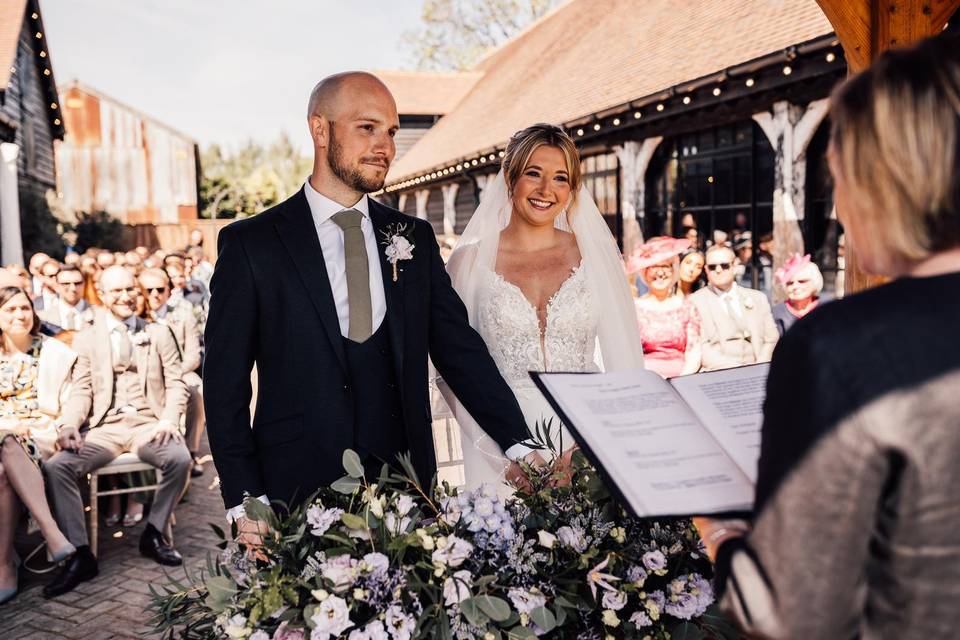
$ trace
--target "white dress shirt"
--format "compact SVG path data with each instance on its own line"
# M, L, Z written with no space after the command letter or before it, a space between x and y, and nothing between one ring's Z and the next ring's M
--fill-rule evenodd
M81 309L81 302L72 307L66 303L62 297L58 301L58 308L60 319L59 327L68 330L79 330L83 328L81 325L81 317L84 309Z
M738 284L734 281L730 288L725 292L715 287L710 286L724 304L724 308L730 313L731 309L736 319L742 319L743 315L743 311L738 292Z
M353 208L363 214L361 228L365 241L369 267L369 277L372 317L371 332L376 332L386 316L386 307L378 245L375 230L369 215L368 195L363 195L358 202L349 207L343 206L316 191L307 179L304 189L317 232L338 315L341 334L347 337L349 329L349 311L344 249L344 232L331 218L340 211Z

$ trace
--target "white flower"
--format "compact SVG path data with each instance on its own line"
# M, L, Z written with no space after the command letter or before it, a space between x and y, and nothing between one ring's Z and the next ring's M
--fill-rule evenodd
M129 339L131 343L136 346L141 346L146 345L150 343L150 338L149 333L145 330L136 332L129 335Z
M604 593L602 600L602 606L607 609L618 611L626 605L628 597L626 593L619 591L608 591Z
M336 596L330 596L321 603L311 618L314 628L311 634L311 640L328 640L329 636L337 637L347 629L353 626L353 622L349 618L349 613L346 601Z
M249 636L248 640L270 640L271 635L262 630L258 630Z
M387 632L380 620L374 620L361 629L356 629L350 633L347 640L390 640Z
M374 573L382 571L386 571L389 567L389 558L382 553L375 552L364 555L360 566L365 572Z
M454 525L458 523L462 514L462 509L458 498L452 496L443 499L441 503L442 509L443 509L442 518L444 522L450 525Z
M306 515L307 522L311 527L311 533L316 536L322 536L332 525L338 521L344 510L337 508L325 509L320 505L314 505L308 508Z
M531 611L546 604L546 597L538 591L529 591L517 588L511 588L508 592L508 597L519 614L530 614Z
M370 511L377 518L382 519L384 515L385 501L382 496L377 496L376 494L377 484L371 484L364 493L363 496L364 501L369 505Z
M468 542L453 535L446 537L444 545L433 552L432 557L434 565L441 567L445 566L456 567L463 563L470 556L473 551L473 545Z
M472 574L467 570L462 570L454 573L452 577L448 577L444 582L443 587L443 594L445 601L445 606L449 607L455 604L457 604L470 597L471 593L469 588L472 583Z
M400 260L410 260L413 256L413 250L415 246L409 242L406 238L398 234L389 237L389 243L385 250L386 257L391 264L395 264Z
M395 534L401 534L406 532L412 521L409 517L401 517L396 512L391 511L386 514L384 521L387 530Z
M391 605L386 612L386 625L390 635L393 640L410 640L416 625L416 622L413 616L406 614L398 605Z
M412 509L415 505L415 500L410 495L399 495L395 506L397 513L401 516L406 516Z
M352 558L348 555L341 555L329 559L322 564L321 571L321 575L326 579L332 582L334 591L338 593L344 592L355 582L358 572L358 561Z
M245 638L250 634L250 630L246 628L247 619L244 615L238 613L228 619L224 626L224 632L229 638L240 639Z
M556 532L560 542L581 554L586 548L587 544L583 531L578 528L576 529L569 526L562 526Z
M557 541L557 537L553 534L545 530L539 530L538 533L538 540L540 545L548 549L552 549Z

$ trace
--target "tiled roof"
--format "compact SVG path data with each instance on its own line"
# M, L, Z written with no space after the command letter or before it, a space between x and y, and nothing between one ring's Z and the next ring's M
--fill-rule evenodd
M504 145L512 133L535 122L562 123L633 100L832 32L832 27L814 0L585 0L571 0L488 56L480 64L484 74L451 113L445 116L391 168L390 183L477 152Z
M19 39L28 0L1 0L0 5L0 89L5 89L10 81L11 69L16 65L16 56Z
M385 83L394 95L400 115L443 115L449 113L460 101L481 76L482 72L460 72L442 73L411 71L380 70L372 72Z

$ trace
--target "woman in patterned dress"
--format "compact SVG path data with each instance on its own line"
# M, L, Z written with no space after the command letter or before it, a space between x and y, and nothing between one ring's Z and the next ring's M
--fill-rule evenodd
M665 378L694 373L700 369L700 318L695 306L678 291L679 269L679 254L689 246L689 240L664 237L655 237L635 250L627 257L627 268L629 273L638 273L650 290L636 301L637 318L644 352L644 366Z
M40 466L43 459L52 454L56 439L53 421L59 413L61 399L65 397L76 356L69 347L54 339L39 335L40 324L28 294L19 287L0 287L0 604L14 597L17 591L17 562L13 547L14 535L22 504L26 508L39 527L54 561L63 560L75 551L55 522L46 499Z

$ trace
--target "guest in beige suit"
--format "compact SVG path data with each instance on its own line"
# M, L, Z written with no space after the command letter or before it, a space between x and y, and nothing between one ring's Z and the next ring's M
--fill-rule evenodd
M779 334L774 323L769 302L762 292L740 286L735 281L734 265L735 255L727 246L715 245L706 252L705 265L709 286L695 292L688 298L697 308L701 317L702 371L709 371L770 361Z
M196 457L205 421L202 393L202 381L199 373L201 362L201 352L200 331L193 306L183 299L176 303L171 303L170 299L172 291L169 278L164 270L157 268L152 268L141 271L138 281L146 297L146 301L152 321L168 327L176 340L181 356L182 377L188 391L188 400L186 410L186 421L185 441L194 461L191 475L195 477L203 474L203 467Z
M89 548L82 501L77 479L107 464L123 452L132 451L144 461L160 469L163 477L140 541L140 553L162 564L174 566L183 563L180 555L160 534L188 483L191 458L178 427L188 398L181 376L180 355L169 329L134 316L138 285L129 270L118 266L105 269L98 287L106 309L97 311L93 326L75 336L72 346L78 355L75 383L59 421L59 442L61 449L43 468L50 482L57 521L77 550L54 581L46 586L43 594L49 598L66 592L97 574L97 563Z

